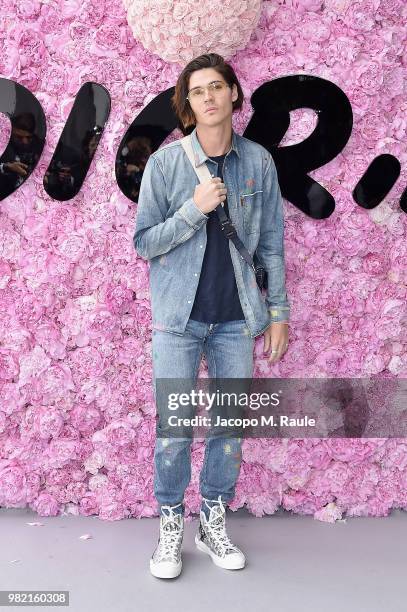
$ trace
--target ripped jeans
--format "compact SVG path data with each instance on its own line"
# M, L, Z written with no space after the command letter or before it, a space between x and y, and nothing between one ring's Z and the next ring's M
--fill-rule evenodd
M184 513L183 497L191 478L191 460L190 447L193 437L166 437L162 423L164 414L168 416L168 405L159 405L165 403L156 396L156 378L181 378L196 381L202 353L206 356L209 379L234 378L251 379L253 374L253 353L255 339L250 336L245 320L237 320L209 324L189 319L183 336L153 328L152 345L154 392L157 406L156 439L154 455L154 494L158 502L160 515L162 506L177 506L173 511ZM240 437L222 437L218 436L205 438L205 452L203 464L200 474L200 494L207 500L218 500L220 495L223 502L231 501L235 495L235 486L239 474L242 454ZM208 505L202 500L201 508L208 517Z

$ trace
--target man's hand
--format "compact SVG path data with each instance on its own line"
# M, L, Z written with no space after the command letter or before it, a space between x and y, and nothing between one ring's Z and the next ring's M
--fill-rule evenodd
M26 176L28 173L28 165L22 162L18 161L14 161L12 162L7 162L4 164L10 172L14 172L20 176Z
M199 183L195 188L193 199L197 207L205 214L210 212L215 209L218 205L226 200L227 189L226 188L220 177L212 177L211 180L203 183Z
M288 324L284 322L272 322L270 326L264 331L264 346L263 351L266 355L271 348L270 356L267 358L272 364L279 360L286 351L288 346Z

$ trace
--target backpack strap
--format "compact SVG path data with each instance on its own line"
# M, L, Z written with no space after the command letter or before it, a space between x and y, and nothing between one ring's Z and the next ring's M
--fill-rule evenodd
M227 238L231 240L243 259L250 265L256 275L256 269L250 254L238 236L235 228L230 219L226 214L223 207L224 205L222 201L215 209L219 219L222 231L224 231ZM203 183L211 180L212 176L205 162L198 166L195 166L193 149L190 135L180 138L180 141L190 162L196 173L200 182Z

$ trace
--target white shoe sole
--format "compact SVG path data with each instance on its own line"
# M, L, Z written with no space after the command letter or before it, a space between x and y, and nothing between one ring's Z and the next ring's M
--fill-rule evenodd
M245 567L245 560L232 562L231 559L224 559L220 558L212 552L206 544L199 539L197 533L195 536L195 543L198 549L203 552L207 554L211 557L214 564L224 569L230 569L232 570L237 569L241 569Z
M154 564L152 559L150 559L150 570L153 576L160 578L174 578L181 574L182 566L182 560L177 564L167 562L167 563L158 564Z

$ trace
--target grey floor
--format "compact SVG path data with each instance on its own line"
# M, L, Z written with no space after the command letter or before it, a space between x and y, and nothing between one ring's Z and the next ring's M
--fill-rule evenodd
M150 574L148 562L158 538L158 518L129 519L113 522L102 521L96 517L77 517L70 515L55 517L41 517L27 509L10 509L0 508L0 590L70 590L70 604L68 609L75 612L115 612L192 610L198 612L205 610L268 612L296 612L310 609L314 612L383 612L405 612L407 608L407 512L394 509L389 517L371 518L349 518L344 522L329 524L281 510L274 515L257 518L242 509L227 514L228 533L246 554L247 564L243 570L229 571L216 567L209 557L197 550L193 542L198 520L186 523L183 550L183 571L177 579L167 580L157 579ZM45 526L28 526L26 522L42 522ZM79 539L82 534L91 534L91 539ZM37 610L49 610L49 607L39 606ZM1 609L15 610L16 606Z

